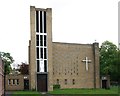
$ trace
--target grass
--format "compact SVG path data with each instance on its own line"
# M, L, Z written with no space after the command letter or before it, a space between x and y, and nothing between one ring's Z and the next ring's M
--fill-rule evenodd
M50 91L49 94L118 94L118 88L116 87L114 87L110 89L57 89L53 91Z
M12 96L40 96L40 92L34 91L17 91L13 92Z
M77 96L119 96L117 95L118 93L118 87L113 87L109 89L57 89L53 91L48 92L48 94L51 94L53 96L70 96L68 95ZM33 91L17 91L13 92L13 95L11 96L41 96L40 93L41 92ZM45 96L47 96L46 94ZM61 95L62 94L64 95Z

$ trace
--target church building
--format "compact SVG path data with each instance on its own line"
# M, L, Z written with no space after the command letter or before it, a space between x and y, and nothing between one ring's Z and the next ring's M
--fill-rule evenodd
M66 88L100 88L100 82L99 63L99 46L97 42L96 42L92 44L84 44L68 43L56 42L52 42L52 9L50 8L43 9L41 8L35 8L35 6L31 6L30 9L30 27L31 35L29 43L29 60L30 68L29 66L30 74L30 88L31 90L35 89L42 92L48 91L52 91L53 89L53 85L59 84L61 89Z

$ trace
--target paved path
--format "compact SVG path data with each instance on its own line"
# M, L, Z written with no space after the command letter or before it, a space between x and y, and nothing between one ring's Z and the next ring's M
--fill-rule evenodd
M5 96L12 96L12 92L10 91L6 91L5 94Z

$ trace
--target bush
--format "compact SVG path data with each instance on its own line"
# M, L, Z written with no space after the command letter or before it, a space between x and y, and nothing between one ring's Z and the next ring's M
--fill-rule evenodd
M53 84L53 89L60 89L60 85L59 84L55 84L54 86Z

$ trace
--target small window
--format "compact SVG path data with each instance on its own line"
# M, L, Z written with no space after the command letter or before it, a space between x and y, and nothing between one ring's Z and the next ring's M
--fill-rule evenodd
M11 85L11 79L8 79L8 85Z
M17 85L19 85L19 79L15 80L17 81Z
M67 79L65 79L65 85L67 85Z
M13 79L13 86L15 83L15 79Z
M75 79L72 80L73 85L75 85Z
M59 84L59 79L57 79L57 84Z

